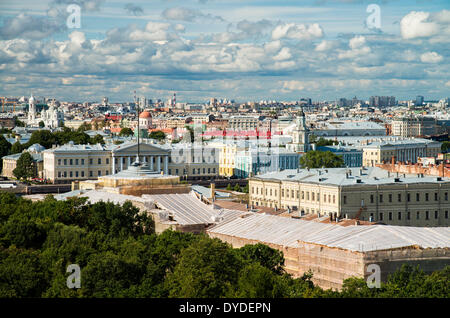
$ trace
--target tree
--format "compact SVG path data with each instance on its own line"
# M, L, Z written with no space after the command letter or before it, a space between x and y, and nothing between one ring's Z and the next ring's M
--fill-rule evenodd
M10 152L12 154L21 153L25 148L26 147L22 144L21 144L19 140L15 142L12 146Z
M304 168L320 168L324 167L327 168L331 168L344 167L345 164L341 156L338 156L329 151L324 152L320 151L309 151L300 158L300 165Z
M162 131L154 131L150 133L149 138L158 140L159 141L164 140L166 138L166 134Z
M92 144L98 144L98 143L103 145L104 143L105 145L105 142L102 136L98 134L96 135L92 138L91 137L89 143Z
M233 190L237 192L241 192L241 189L238 183L236 183L233 189Z
M88 130L91 130L92 128L92 126L86 122L82 122L84 123L80 125L77 130L79 132L84 132Z
M443 153L447 153L450 147L450 141L444 141L441 146L441 150Z
M25 179L32 178L37 176L34 165L33 159L31 155L27 152L23 152L19 158L17 162L17 166L16 167L13 171L14 176L18 179Z
M11 143L9 143L3 135L0 135L0 172L2 169L2 160L1 158L9 154L12 146Z
M248 264L254 262L260 263L260 265L277 274L281 274L285 271L283 269L285 260L282 252L269 247L269 246L260 243L252 245L246 245L237 250L237 254L243 261L243 262Z
M15 117L15 126L21 127L25 127L26 126L24 122L21 121Z
M57 144L57 139L53 133L48 130L38 130L33 132L29 140L26 145L30 146L37 143L48 149L52 147L52 145Z
M237 281L237 276L239 268L239 260L228 244L224 243L217 239L212 239L204 237L182 251L173 272L168 274L167 281L167 286L169 293L169 297L205 298L206 297L223 297L229 295Z
M44 121L40 121L39 123L39 127L42 128L46 127L45 126L45 125Z
M229 182L226 188L226 190L232 191L233 188L232 187L230 183Z
M132 129L127 127L123 128L122 128L119 134L119 136L133 136L133 134L134 134Z

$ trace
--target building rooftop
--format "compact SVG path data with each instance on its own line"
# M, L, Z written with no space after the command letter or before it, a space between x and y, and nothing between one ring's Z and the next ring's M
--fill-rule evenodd
M277 216L251 213L235 219L225 224L219 224L208 230L209 233L226 235L290 247L297 247L299 242L310 243L348 250L362 252L409 247L430 248L450 248L450 228L446 227L429 228L425 227L410 227L379 225L342 226Z
M363 184L368 185L394 184L431 183L446 183L450 182L450 178L445 177L427 176L417 176L417 174L399 174L399 176L378 167L366 167L364 168L339 168L307 169L290 169L277 172L271 172L253 177L252 179L270 180L299 181L306 183L310 183L346 186Z

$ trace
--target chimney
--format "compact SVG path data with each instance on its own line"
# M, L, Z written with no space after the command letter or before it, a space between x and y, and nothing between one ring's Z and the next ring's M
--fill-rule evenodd
M211 193L211 199L213 199L214 201L215 197L215 183L211 183L210 185Z

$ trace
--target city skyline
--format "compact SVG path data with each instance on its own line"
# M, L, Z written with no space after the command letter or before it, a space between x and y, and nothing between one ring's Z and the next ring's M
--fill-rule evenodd
M240 102L251 100L297 100L301 97L309 97L315 100L334 100L342 97L368 99L371 95L394 96L400 100L411 99L420 94L430 101L450 96L450 78L445 69L449 67L450 14L444 1L423 2L391 1L238 1L111 1L88 0L10 1L1 2L0 39L2 46L0 53L0 94L5 96L34 94L68 100L100 100L100 96L108 96L111 100L124 101L131 100L133 91L137 90L139 95L158 98L170 97L175 91L179 100L185 102L201 102L213 97L233 99ZM66 7L71 4L78 4L81 9L81 28L69 29L66 24L67 14ZM371 14L366 8L373 3L380 6L380 28L368 28L366 20Z

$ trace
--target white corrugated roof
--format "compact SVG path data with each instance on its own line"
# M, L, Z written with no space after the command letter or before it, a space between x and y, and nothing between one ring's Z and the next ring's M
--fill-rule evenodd
M200 201L193 192L186 194L169 194L147 195L142 195L142 199L149 200L156 202L159 208L166 210L172 213L175 220L181 225L198 224L207 224L227 222L237 217L243 213L240 211L221 209L214 209L212 205L208 205Z
M298 241L323 245L355 251L370 251L404 247L416 245L422 248L441 248L450 247L450 227L435 227L431 228L421 227L411 227L380 225L361 226L349 226L345 227L334 224L327 224L270 215L255 214L244 218L239 218L224 224L219 224L207 232L238 237L286 246L296 247Z

